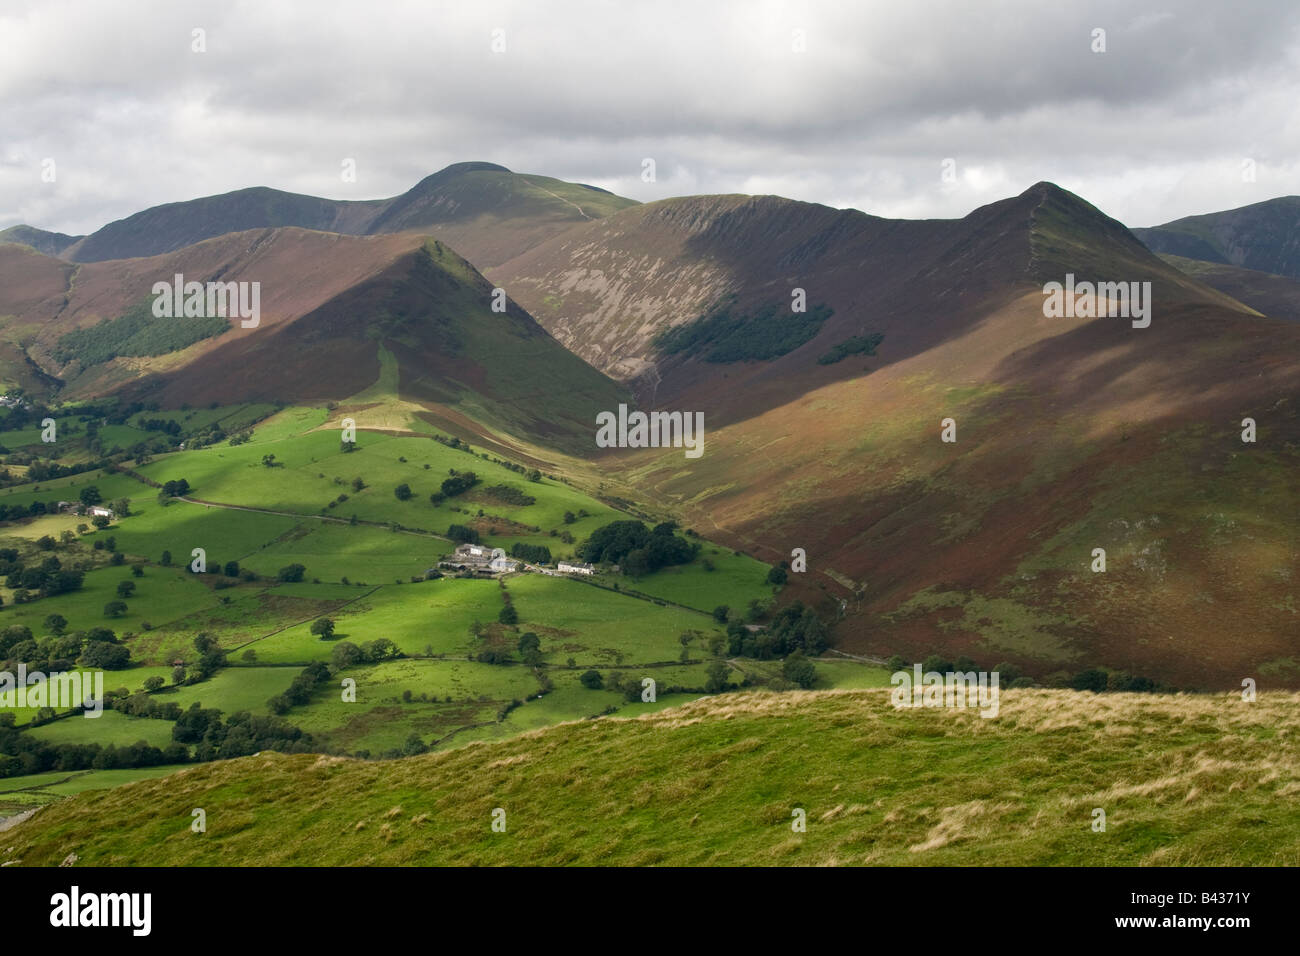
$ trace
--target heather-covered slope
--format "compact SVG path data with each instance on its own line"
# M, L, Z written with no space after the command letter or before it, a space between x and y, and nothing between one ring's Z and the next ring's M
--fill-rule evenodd
M794 587L844 618L837 629L847 649L882 654L967 653L988 667L1010 657L1042 679L1101 664L1187 687L1230 687L1249 675L1292 686L1300 684L1296 621L1299 451L1300 327L1263 316L1159 259L1112 218L1048 183L952 222L898 223L776 199L713 197L650 204L574 230L489 273L560 337L612 374L628 376L648 404L705 412L707 451L691 462L678 451L628 450L601 457L601 470L770 562L805 548L810 570ZM653 346L658 329L692 319L703 304L728 291L749 302L783 301L796 286L835 311L812 340L775 360L708 363L699 353L664 357ZM1045 317L1043 282L1088 281L1151 282L1151 326L1135 329L1129 319ZM884 336L875 353L818 363L836 344L871 332ZM1245 445L1240 435L1246 417L1258 423L1258 441ZM956 443L941 442L941 420L956 423ZM1094 548L1107 551L1107 571L1091 571Z
M447 245L411 233L357 237L289 228L232 233L160 256L72 265L19 246L0 246L0 298L1 373L11 382L35 388L32 377L43 376L43 391L57 380L61 398L115 395L160 403L163 407L209 403L325 401L356 395L384 379L387 396L469 417L541 443L562 447L586 440L597 411L616 405L625 395L619 386L564 349L512 302L505 313L491 312L492 286ZM244 328L238 315L226 319L152 318L152 286L180 273L188 281L259 282L261 314L256 328ZM201 332L182 333L202 322Z
M1133 229L1134 233L1154 251L1209 262L1234 265L1257 271L1300 279L1300 196L1285 196L1221 212L1187 217L1154 227Z

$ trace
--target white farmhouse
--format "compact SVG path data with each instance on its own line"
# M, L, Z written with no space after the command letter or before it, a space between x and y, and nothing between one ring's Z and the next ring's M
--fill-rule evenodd
M574 573L587 575L591 575L595 573L595 569L592 565L583 563L573 563L561 561L557 565L558 572L567 573Z

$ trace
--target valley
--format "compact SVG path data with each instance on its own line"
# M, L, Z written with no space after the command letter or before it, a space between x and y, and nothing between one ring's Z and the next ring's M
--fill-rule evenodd
M168 812L134 822L174 864L241 863L972 863L1293 862L1286 844L1244 837L1263 806L1296 786L1264 748L1271 720L1287 727L1300 679L1295 592L1300 531L1300 335L1289 277L1154 249L1082 198L1045 181L958 219L905 221L771 196L689 196L644 203L486 163L459 163L389 201L340 202L255 189L149 209L81 238L12 228L0 254L0 660L32 670L104 672L109 707L91 720L76 708L10 707L0 714L0 817L44 809L18 827L6 864L78 857L114 865L141 862L134 836L85 847L85 821L142 795ZM551 806L555 781L571 781L587 814L618 792L621 837L563 840L536 824L508 856L468 834L482 798L544 805L548 827L568 817ZM1004 696L996 719L898 713L884 704L893 673L998 671ZM185 843L170 788L199 792L214 820L277 806L273 826L237 825L202 850ZM1098 847L1068 830L1070 815L1100 799L1121 805L1124 846ZM155 282L184 303L178 278L242 293L243 309L151 308ZM347 811L290 799L294 781L328 782L331 794L380 793ZM700 834L673 851L638 851L633 831L665 843L682 800ZM504 571L446 560L468 543L519 567ZM924 775L944 791L929 801L896 789L891 775ZM1100 309L1074 309L1075 277L1111 291ZM777 839L793 808L806 808L814 840ZM436 852L415 836L435 817L458 841ZM1010 767L1027 782L1012 795L978 782ZM1039 751L1092 754L1057 774ZM311 831L292 851L276 845L282 827ZM1245 680L1260 689L1256 710L1242 710ZM843 794L845 765L870 782ZM673 787L654 782L679 765L691 772ZM711 794L713 772L726 775L727 799ZM1159 824L1175 793L1189 805ZM489 781L453 807L468 779ZM1265 250L1243 262L1285 266Z

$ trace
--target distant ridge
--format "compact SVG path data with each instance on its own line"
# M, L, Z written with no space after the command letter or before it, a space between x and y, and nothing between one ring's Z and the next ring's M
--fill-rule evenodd
M1187 217L1154 227L1133 229L1134 234L1156 252L1209 262L1231 265L1266 273L1300 279L1300 196L1284 196L1225 211Z
M600 189L543 176L517 174L496 163L473 161L453 164L429 176L398 197L376 200L334 200L259 186L206 197L155 206L109 224L85 237L67 236L20 224L0 232L0 241L17 242L73 262L93 262L161 255L213 237L251 229L293 227L358 236L405 231L435 232L479 263L493 264L521 253L526 247L578 222L599 218L637 203ZM512 226L509 235L485 236L488 227L509 219Z

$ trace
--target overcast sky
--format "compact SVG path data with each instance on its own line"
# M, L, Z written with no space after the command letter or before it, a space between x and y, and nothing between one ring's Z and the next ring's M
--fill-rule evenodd
M242 2L7 0L0 9L0 228L19 222L79 234L152 205L260 184L334 198L387 198L453 161L478 160L600 186L644 201L699 192L771 193L894 217L955 217L1045 179L1074 191L1129 225L1142 226L1300 191L1300 3L1295 0L1024 0L841 2L435 2L320 0L298 3ZM642 181L642 160L655 159L656 182ZM356 182L342 182L341 163L356 161ZM1093 52L1095 29L1105 30L1105 52ZM43 161L53 159L54 183L42 181ZM206 52L194 52L194 29L203 29Z

